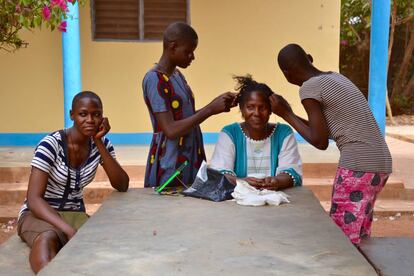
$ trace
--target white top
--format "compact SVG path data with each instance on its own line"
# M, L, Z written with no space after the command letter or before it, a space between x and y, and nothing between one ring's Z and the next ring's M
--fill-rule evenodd
M254 140L250 138L243 132L246 139L247 167L247 175L261 178L259 174L263 174L266 176L271 176L271 138L275 133L277 127L275 127L272 133L266 138L262 140ZM236 155L235 146L231 138L226 133L222 131L219 135L217 143L215 146L214 152L210 161L210 167L214 169L222 171L222 170L234 172L234 167ZM298 150L296 140L293 133L284 139L278 158L278 167L276 170L276 175L285 169L292 168L300 175L302 175L302 162Z

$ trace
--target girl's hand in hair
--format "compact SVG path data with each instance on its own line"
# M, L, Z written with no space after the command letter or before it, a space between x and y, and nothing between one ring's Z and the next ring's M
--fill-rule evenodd
M232 101L231 104L231 108L236 107L239 103L239 102L241 95L240 93L232 93L236 95L235 96Z
M293 113L293 112L289 103L281 96L277 94L274 94L270 96L269 101L270 99L271 108L272 112L279 116L283 118L286 118L288 115Z
M234 107L233 102L234 104L234 100L237 96L237 94L229 92L226 92L215 98L208 106L210 114L213 115L218 114L224 112L229 112L232 107Z
M100 139L108 133L111 127L110 126L109 121L107 117L103 117L105 118L102 118L102 121L99 127L97 132L94 137L95 141L96 140Z

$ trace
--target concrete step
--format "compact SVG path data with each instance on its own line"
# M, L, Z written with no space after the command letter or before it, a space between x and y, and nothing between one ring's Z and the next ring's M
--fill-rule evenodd
M303 163L303 173L306 178L334 178L337 167L337 163ZM0 167L0 186L3 183L27 183L29 178L31 167L27 166L28 167ZM129 176L131 181L136 181L143 180L145 175L145 166L141 165L124 165L123 167ZM106 174L101 166L99 166L95 177L95 181L99 182L108 181Z
M406 189L403 182L399 179L391 177L379 195L378 199L393 199L410 200L414 200L414 189ZM304 178L303 185L307 187L312 190L316 197L321 201L325 201L330 200L332 192L332 187L334 178Z
M10 204L23 202L24 198L26 197L27 185L26 183L0 183L0 202L3 204ZM378 199L391 199L414 200L414 190L409 189L405 189L403 183L399 180L390 178L387 184L381 192ZM330 200L332 191L332 185L333 179L325 178L304 178L304 185L310 189L320 201L326 201ZM108 194L114 190L110 185L109 182L100 182L94 181L85 188L84 195L85 200L91 203L100 203L105 199ZM130 188L139 188L144 186L143 181L130 181Z
M0 202L2 205L13 204L22 204L26 196L27 188L27 183L0 183ZM85 202L90 203L102 203L106 198L114 189L109 182L100 182L94 181L87 186L84 190L84 198ZM130 181L130 188L142 188L144 185L143 181Z
M414 201L410 200L385 200L377 199L374 208L374 214L376 215L387 216L394 216L399 213L402 214L414 214ZM325 209L326 212L329 212L331 204L331 202L329 201L320 201L321 206Z
M0 185L3 183L27 183L30 175L31 166L25 167L0 167ZM129 176L131 181L136 181L143 180L145 175L145 166L135 165L122 166ZM101 166L99 166L94 180L98 182L108 181L108 179L105 172Z

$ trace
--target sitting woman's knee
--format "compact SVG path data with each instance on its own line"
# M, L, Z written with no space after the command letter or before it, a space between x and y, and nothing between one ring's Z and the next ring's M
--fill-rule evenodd
M53 231L47 231L38 235L33 244L32 249L30 255L30 263L33 270L36 273L42 269L46 265L54 258L61 247L60 241L58 235Z
M36 239L33 247L37 247L48 248L51 252L59 250L61 246L59 238L56 232L52 231L46 231L42 233L36 238Z

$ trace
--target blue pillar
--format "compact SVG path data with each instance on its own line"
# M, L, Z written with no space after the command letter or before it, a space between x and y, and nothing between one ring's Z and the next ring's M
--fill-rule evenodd
M73 4L68 1L68 9L69 9L67 21L67 31L62 33L63 68L64 92L64 124L66 128L72 126L72 121L71 123L69 112L71 108L71 103L74 96L82 90L81 77L81 68L80 45L79 16L78 3Z
M371 28L370 53L369 80L369 89L368 102L380 128L383 135L385 134L386 98L387 84L388 45L389 37L390 5L390 0L373 0L372 3Z

